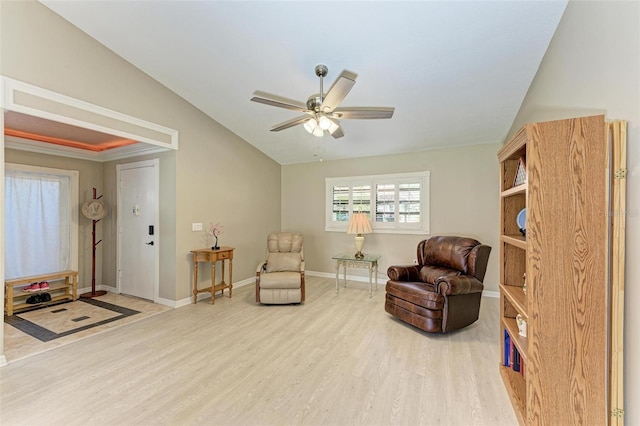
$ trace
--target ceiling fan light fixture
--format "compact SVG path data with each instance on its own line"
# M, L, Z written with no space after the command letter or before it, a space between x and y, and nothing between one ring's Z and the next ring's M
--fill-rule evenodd
M328 129L329 132L332 136L335 132L335 131L339 129L339 125L335 122L336 121L330 120L331 122L330 126Z
M314 130L313 131L313 135L317 137L321 137L324 136L324 131L320 126L316 126Z
M320 115L320 117L318 119L318 123L319 127L323 130L327 130L331 127L332 121L325 115Z
M313 133L315 129L317 126L316 120L312 118L305 122L303 126L309 133Z

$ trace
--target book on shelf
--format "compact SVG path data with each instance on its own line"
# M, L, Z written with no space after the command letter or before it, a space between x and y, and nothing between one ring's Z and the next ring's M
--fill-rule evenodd
M518 350L517 349L514 344L513 353L513 364L512 369L517 372L521 372L521 357Z
M514 343L512 339L511 338L510 345L510 353L509 358L510 356L510 368L515 371L515 358L517 350Z
M511 336L505 328L504 331L504 344L503 365L510 368L514 371L519 373L524 376L524 369L525 369L521 354L519 352Z
M505 328L504 333L504 348L503 365L506 366L510 366L510 359L511 343L511 339L509 334L507 330Z

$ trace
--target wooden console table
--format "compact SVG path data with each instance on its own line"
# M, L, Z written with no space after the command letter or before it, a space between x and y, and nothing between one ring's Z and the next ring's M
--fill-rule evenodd
M210 249L204 249L192 250L194 267L194 274L193 292L194 304L197 303L197 294L203 292L211 292L211 303L215 304L215 292L221 290L223 295L224 289L229 288L229 297L232 298L232 266L234 247L222 247L216 250ZM211 287L198 289L198 262L211 262ZM222 261L222 267L221 282L215 285L215 279L216 265L217 261ZM229 260L229 282L225 284L225 260Z
M78 271L67 270L62 272L45 274L5 280L5 313L9 316L13 315L15 311L20 311L32 309L40 306L54 303L66 300L77 300L77 291ZM15 287L45 281L50 283L50 288L39 292L25 292ZM33 304L27 304L25 300L32 294L45 292L50 293L51 297L51 301ZM55 281L61 281L59 284Z

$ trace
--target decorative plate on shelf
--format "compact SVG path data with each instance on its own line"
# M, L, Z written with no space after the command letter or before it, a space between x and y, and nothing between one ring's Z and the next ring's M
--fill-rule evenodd
M519 229L523 236L526 236L526 208L523 208L518 214L516 218L516 222Z

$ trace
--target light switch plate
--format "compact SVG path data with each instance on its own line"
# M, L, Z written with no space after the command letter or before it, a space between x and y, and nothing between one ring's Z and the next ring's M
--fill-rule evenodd
M192 223L192 231L202 231L203 229L203 224L201 223Z

